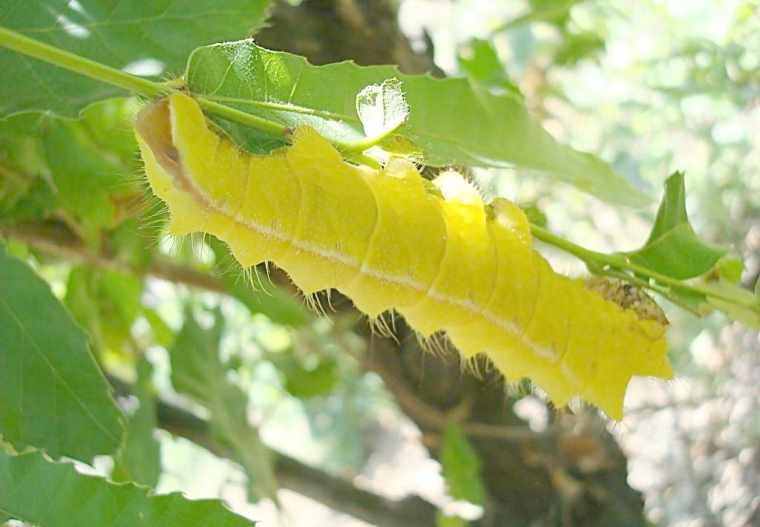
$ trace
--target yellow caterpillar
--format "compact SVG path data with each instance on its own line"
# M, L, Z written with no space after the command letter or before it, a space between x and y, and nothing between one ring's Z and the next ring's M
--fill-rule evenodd
M527 219L519 207L501 198L486 206L477 192L455 173L445 173L432 183L423 179L413 163L394 158L379 170L348 164L330 143L309 127L295 129L292 146L264 155L251 155L211 130L197 102L189 96L178 94L145 108L137 118L137 135L150 186L171 210L170 231L178 235L204 230L227 242L242 267L270 261L283 268L306 294L334 287L353 300L357 308L372 318L392 309L402 314L413 328L425 337L443 329L465 358L484 352L509 381L529 376L561 407L576 395L600 407L613 419L622 419L626 386L633 375L671 378L672 372L666 354L665 327L659 321L639 318L633 310L624 309L584 286L583 281L559 276L533 248Z

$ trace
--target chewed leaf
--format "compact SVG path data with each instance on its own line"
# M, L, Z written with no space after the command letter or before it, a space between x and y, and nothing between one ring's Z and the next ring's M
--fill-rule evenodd
M579 152L557 142L529 113L520 99L509 92L495 93L464 78L435 79L426 75L403 75L393 66L361 66L348 62L314 66L300 56L264 49L247 40L196 48L189 60L186 79L191 92L293 128L308 125L335 144L362 142L365 138L362 121L356 113L355 95L369 85L381 85L390 78L402 81L405 99L410 109L409 117L393 138L402 137L419 148L427 166L459 165L493 167L515 167L566 182L602 199L623 205L643 206L650 200L622 176L614 172L608 164L589 154ZM260 141L260 135L251 140L251 129L230 123L221 123L242 145L249 147Z
M173 233L206 232L226 242L241 266L271 261L283 269L306 295L333 287L352 299L356 307L371 318L393 309L424 337L443 330L466 359L483 352L511 383L530 376L560 407L576 396L594 403L616 420L622 417L623 401L629 380L635 375L671 378L672 371L666 356L665 325L610 301L578 281L557 274L534 249L527 217L516 204L501 198L486 206L477 190L454 171L446 171L431 183L423 178L414 163L394 157L380 170L348 164L330 142L308 126L295 129L292 146L266 155L240 154L238 147L211 130L196 100L179 93L144 109L137 121L137 133L151 188L169 206ZM205 357L204 376L213 371ZM186 349L176 359L193 357ZM208 379L199 390L208 390Z
M700 240L690 225L685 204L685 189L683 172L676 172L668 178L664 197L660 205L654 226L646 243L641 249L627 254L632 261L667 276L679 279L688 279L704 274L711 270L722 256L726 253L725 249Z
M364 132L367 137L366 141L376 143L391 134L404 124L409 114L409 107L405 101L402 89L402 82L394 78L385 81L378 85L370 85L361 90L356 97L356 110L362 124Z

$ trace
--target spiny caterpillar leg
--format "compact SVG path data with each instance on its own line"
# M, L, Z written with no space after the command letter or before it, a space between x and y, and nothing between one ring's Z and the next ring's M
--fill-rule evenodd
M665 324L612 302L582 282L558 275L534 249L527 219L519 207L503 199L485 206L479 194L457 174L448 171L431 183L423 179L414 164L395 158L379 170L347 164L333 146L310 127L296 129L292 146L264 155L248 154L210 128L195 99L179 93L142 110L135 127L148 178L155 194L169 205L171 218L170 229L173 233L208 232L225 241L243 268L270 260L285 270L306 296L333 287L353 300L357 308L373 319L390 310L398 311L423 338L443 330L466 360L484 352L509 382L529 376L560 407L576 396L599 406L613 419L622 419L624 394L632 375L672 378L672 371L666 355Z

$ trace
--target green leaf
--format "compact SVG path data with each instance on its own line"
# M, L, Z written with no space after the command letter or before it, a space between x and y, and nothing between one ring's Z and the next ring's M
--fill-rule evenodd
M741 258L732 255L728 255L721 258L716 265L716 270L719 277L731 283L736 284L740 282L744 269L744 264Z
M147 321L151 329L155 342L161 346L168 349L173 345L176 335L168 324L161 317L155 309L143 307L142 314Z
M89 266L77 266L70 271L65 302L80 323L89 330L99 352L108 349L115 352L123 351L125 345L129 343L131 338L131 328L136 318L141 313L141 305L140 301L143 285L142 281L129 274L118 271L93 268Z
M180 72L189 53L195 46L247 36L261 25L268 14L269 0L196 0L192 2L169 0L147 2L143 0L80 0L74 3L67 0L27 0L0 3L0 25L16 30L25 35L104 64L155 79L176 75ZM0 68L4 78L13 81L0 83L0 116L28 110L47 110L73 117L85 106L94 101L124 94L123 90L0 48Z
M95 455L113 453L119 446L124 430L122 416L111 396L109 387L88 348L87 337L54 296L47 285L26 264L10 256L0 246L0 434L18 450L28 445L44 449L53 457L68 456L89 462Z
M440 456L444 476L449 494L456 500L463 500L478 505L485 504L486 492L480 474L480 459L459 425L453 423L448 425L444 433Z
M248 424L247 411L248 397L242 390L228 379L227 371L219 356L219 345L223 331L223 317L219 311L214 311L214 325L208 329L202 328L196 321L192 313L188 309L183 326L170 352L172 384L178 392L189 397L209 410L210 416L210 430L216 440L231 451L231 457L242 465L249 477L249 494L253 499L266 497L275 498L276 486L271 453L262 442L256 429Z
M51 210L55 208L55 196L53 195L50 175L41 142L36 136L30 135L31 131L38 129L40 119L38 115L24 114L0 121L0 220L4 222L14 222L42 218Z
M124 165L110 153L103 150L94 140L84 123L66 119L51 118L46 120L41 131L41 139L49 166L54 168L52 175L54 190L60 205L75 217L86 232L87 237L93 244L97 243L99 230L115 226L118 222L118 199L135 191L124 185L126 181L135 181L133 167Z
M48 114L30 113L14 116L0 122L0 151L8 157L9 171L38 174L48 183L54 197L56 207L64 210L67 218L79 226L82 233L94 246L100 241L100 229L116 226L143 193L143 187L138 180L139 165L135 156L136 142L130 130L136 108L134 101L126 99L115 99L89 106L78 120L59 118Z
M146 526L178 527L195 526L236 527L251 527L254 523L230 511L218 500L190 500L178 493L163 495L151 495L146 488L130 484L114 484L102 478L84 475L78 472L72 463L53 463L37 451L13 456L0 449L0 513L27 523L47 527L77 527L85 525L121 527Z
M363 129L355 105L355 95L369 85L377 85L394 78L401 80L411 114L398 134L418 147L426 164L436 166L456 165L502 167L512 166L551 176L611 202L639 206L647 203L648 199L624 178L612 171L608 164L589 154L580 153L555 141L528 112L520 100L509 93L495 94L462 78L434 79L429 76L403 75L393 66L359 66L348 61L316 67L297 55L266 50L248 40L202 47L194 51L189 60L186 79L191 91L211 99L292 127L310 125L323 135L336 142L360 142L364 140ZM221 123L237 142L255 151L261 136L240 125Z
M642 248L627 255L633 262L673 278L684 279L695 277L710 271L725 253L725 249L702 241L697 236L690 225L685 205L684 173L676 172L667 179L665 193L659 208L656 219L648 240Z
M675 287L670 288L667 297L681 305L689 308L701 316L705 316L717 310L721 312L731 320L741 322L751 328L760 329L760 302L757 295L738 284L710 273L705 277L692 283L702 290L697 292L687 289Z
M469 79L492 89L505 91L522 100L523 96L518 86L508 77L505 66L499 58L496 49L490 40L473 39L459 49L457 58L460 69L466 74Z
M3 210L2 205L0 205L0 217L3 221L7 221L13 223L18 223L44 219L54 210L56 203L55 196L48 184L40 178L35 178L33 182L28 188L26 192L7 208Z
M545 228L548 224L548 219L546 215L539 207L535 202L520 204L520 207L526 215L530 223L539 227Z
M528 0L532 10L525 14L513 19L499 29L501 30L510 29L526 24L537 22L545 22L554 25L560 30L564 30L570 20L570 11L573 6L586 0Z
M79 121L84 129L90 142L100 150L107 153L108 157L117 159L120 165L127 170L141 170L142 166L137 155L138 149L136 138L133 129L133 124L137 114L144 103L135 98L113 98L91 104L81 112Z
M438 511L436 515L436 527L467 527L467 522L463 519L457 516L453 516L446 515L442 512Z
M602 53L605 49L606 44L603 38L593 32L586 31L579 33L564 32L561 44L556 51L554 57L554 63L558 65L568 66L572 66L584 59L589 58L593 58Z
M112 477L113 481L129 481L153 487L158 483L161 470L160 449L160 444L153 435L157 425L156 412L156 399L151 380L152 368L148 360L142 359L137 366L138 379L133 388L132 393L135 399L136 405L128 419L126 433L126 441L116 457Z
M305 399L326 395L332 392L340 378L336 361L332 359L323 359L311 368L304 366L292 352L271 353L268 357L275 365L284 378L286 390L294 397Z

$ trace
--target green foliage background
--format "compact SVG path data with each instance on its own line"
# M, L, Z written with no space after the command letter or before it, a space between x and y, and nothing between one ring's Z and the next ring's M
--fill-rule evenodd
M453 12L477 11L479 20L462 19L464 37L456 39L430 25L436 49L452 50L442 66L460 79L405 75L390 67L363 67L349 62L315 67L297 55L271 51L243 39L263 28L272 7L267 0L121 2L36 0L0 4L0 26L160 84L184 73L185 86L200 98L287 126L309 124L347 150L366 139L356 96L364 87L397 77L410 112L403 125L380 143L388 152L413 153L430 166L464 165L488 193L506 195L524 203L544 240L579 257L590 271L624 279L658 292L674 325L673 353L681 374L697 380L708 370L690 359L692 337L716 333L731 318L753 328L760 325L760 304L752 288L758 275L757 238L760 185L757 137L745 132L757 119L759 88L757 2L720 2L730 17L723 35L691 36L688 22L657 3L643 2L640 12L628 13L625 2L525 1L516 11L454 1ZM376 377L361 370L369 340L356 331L356 314L340 309L327 320L307 309L282 276L261 268L244 277L223 245L212 239L169 240L162 235L165 213L143 184L130 124L144 100L116 88L0 47L0 219L0 521L13 518L44 526L146 524L246 525L253 523L215 501L196 501L177 494L156 496L171 478L166 451L178 451L171 439L156 434L163 403L169 399L204 421L204 431L184 430L185 437L240 466L245 494L238 504L276 496L279 453L267 446L258 424L274 421L270 428L306 427L309 439L295 440L300 454L329 472L358 473L372 454L358 437L382 415L403 419ZM439 457L449 497L489 507L483 464L464 427L450 423L440 431ZM283 144L283 139L216 113L215 120L243 145L258 152ZM653 41L653 52L629 55L623 67L612 61L629 35ZM600 81L610 85L609 95L600 99L584 93ZM83 511L73 505L79 495L93 496L93 506ZM760 436L756 419L745 426L743 440ZM461 518L438 514L439 525L462 524ZM722 520L726 511L707 508L699 515ZM109 456L111 468L98 468L95 456ZM77 473L72 464L97 471L98 477ZM705 6L702 17L718 16L722 9ZM664 506L667 521L685 516ZM715 395L733 378L710 385ZM654 188L666 188L657 210Z

